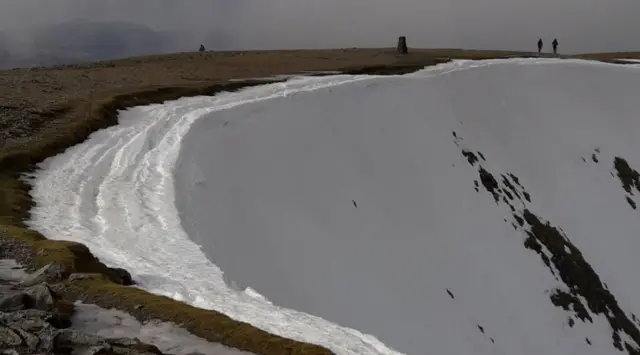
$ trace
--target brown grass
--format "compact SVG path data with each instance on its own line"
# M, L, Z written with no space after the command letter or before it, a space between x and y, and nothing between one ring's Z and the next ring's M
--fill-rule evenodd
M396 74L416 70L447 58L478 59L527 55L531 53L442 49L438 50L414 50L407 56L396 55L392 49L338 49L317 51L273 51L255 52L189 53L131 58L121 60L53 68L19 69L0 71L0 232L14 241L31 247L34 253L36 266L52 262L60 265L68 272L96 273L107 276L66 283L62 292L72 299L82 299L107 307L114 307L130 312L140 320L153 319L176 322L203 338L258 354L328 354L329 350L272 335L213 311L201 310L167 298L113 283L109 270L80 243L48 240L38 233L28 229L23 223L33 202L29 194L29 186L17 179L23 173L32 171L37 163L83 141L94 131L116 124L118 110L134 106L158 103L186 96L211 95L221 91L235 90L252 83L229 83L230 78L245 78L310 71L336 70L354 73ZM631 56L598 54L592 57L600 60Z

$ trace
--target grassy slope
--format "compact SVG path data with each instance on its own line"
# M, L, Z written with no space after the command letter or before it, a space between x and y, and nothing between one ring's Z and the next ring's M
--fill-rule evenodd
M158 103L186 96L211 95L217 92L236 90L248 83L230 83L227 79L289 73L307 70L341 70L356 73L402 73L437 63L441 58L480 59L514 56L527 56L531 53L442 49L438 50L415 50L408 56L397 56L392 50L372 49L350 49L350 50L193 53L133 58L87 65L45 69L0 71L0 126L6 134L0 138L0 230L4 237L31 247L34 253L34 267L50 263L58 263L69 273L77 272L96 273L95 277L63 284L61 290L69 299L80 299L107 307L115 307L131 313L140 320L157 319L176 322L201 337L240 349L260 354L323 354L331 352L323 348L286 339L264 332L244 323L237 322L217 312L198 309L170 299L114 283L111 272L80 243L48 240L38 233L28 229L23 223L33 202L29 194L29 187L18 179L19 175L32 170L37 163L85 140L93 131L116 124L118 110L134 106ZM640 57L640 53L631 54L594 54L574 57L603 60Z

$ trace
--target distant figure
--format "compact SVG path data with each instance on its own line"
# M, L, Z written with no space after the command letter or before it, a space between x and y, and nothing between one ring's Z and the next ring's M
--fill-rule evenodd
M199 48L199 52L204 52L206 50L204 46L204 45L201 44Z
M554 55L557 55L557 51L558 43L557 39L554 39L552 43Z
M542 50L543 44L543 42L541 38L540 37L537 43L538 51L538 55L540 55Z

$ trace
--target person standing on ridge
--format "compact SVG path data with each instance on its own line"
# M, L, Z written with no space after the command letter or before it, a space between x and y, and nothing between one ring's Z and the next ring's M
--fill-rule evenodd
M542 50L543 44L543 42L541 38L540 37L537 43L538 51L538 55L540 55Z
M557 51L558 43L557 38L555 38L552 43L554 55L557 55Z

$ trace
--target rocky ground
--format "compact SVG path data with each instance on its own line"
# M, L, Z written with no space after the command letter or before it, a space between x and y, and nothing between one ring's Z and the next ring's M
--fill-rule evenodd
M49 264L31 274L23 274L18 265L5 260L0 265L0 290L3 294L0 298L0 347L4 354L115 354L163 354L157 347L143 343L136 339L123 338L117 339L108 339L84 333L70 328L74 308L73 304L61 298L55 290L57 283L61 280L62 274L59 266ZM82 274L72 274L70 278L83 278Z

